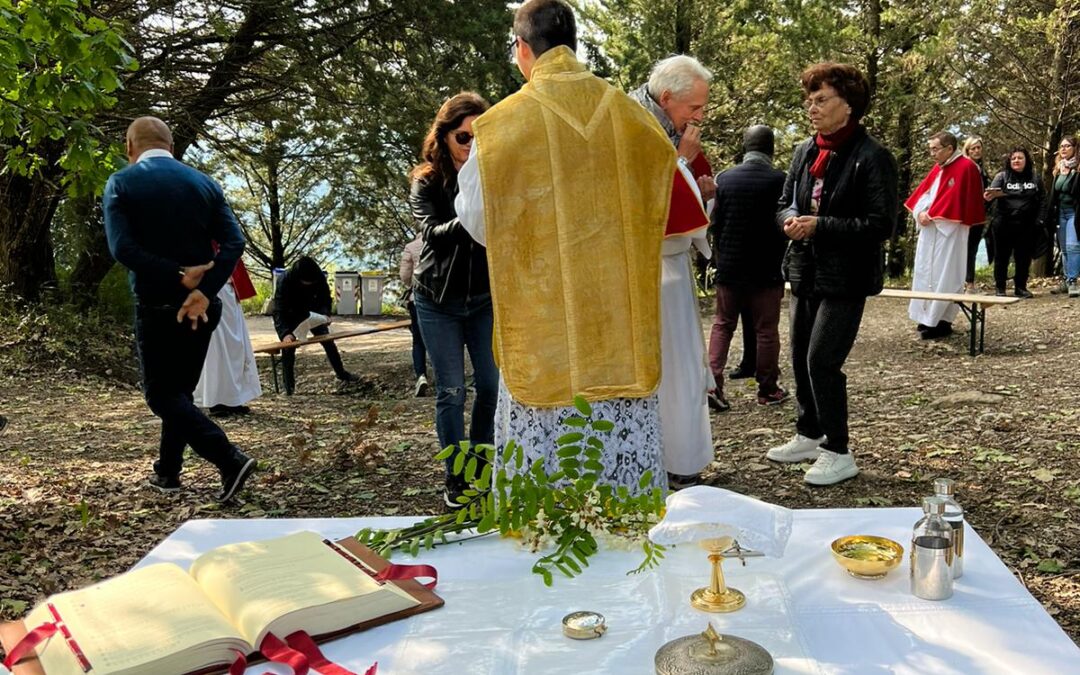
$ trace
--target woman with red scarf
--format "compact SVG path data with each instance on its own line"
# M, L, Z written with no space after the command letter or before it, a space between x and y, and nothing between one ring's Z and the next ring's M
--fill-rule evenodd
M780 462L816 461L804 478L812 485L830 485L854 477L859 473L848 445L848 414L846 380L842 367L855 342L867 297L879 293L883 286L884 257L883 244L893 233L899 206L897 166L892 155L859 124L869 105L869 85L864 75L852 65L827 62L807 67L801 78L809 120L816 134L796 148L778 207L777 224L791 241L784 262L784 275L792 287L790 340L798 406L797 433L791 441L768 451L767 458Z

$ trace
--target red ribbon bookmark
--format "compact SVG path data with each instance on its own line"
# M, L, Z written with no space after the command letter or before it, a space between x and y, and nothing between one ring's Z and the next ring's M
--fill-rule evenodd
M432 578L431 582L421 584L425 589L432 590L436 587L438 580L438 574L435 567L428 565L399 565L391 563L374 577L378 581L414 579L424 577Z
M42 642L51 637L60 630L56 623L47 623L39 626L26 634L8 653L3 662L3 666L7 669L11 670L22 658L30 653Z

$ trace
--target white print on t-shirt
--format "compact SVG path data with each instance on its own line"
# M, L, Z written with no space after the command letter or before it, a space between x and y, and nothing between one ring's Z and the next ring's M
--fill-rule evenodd
M1037 189L1036 183L1032 182L1027 182L1023 183L1006 183L1006 189L1010 191L1018 191L1033 190Z

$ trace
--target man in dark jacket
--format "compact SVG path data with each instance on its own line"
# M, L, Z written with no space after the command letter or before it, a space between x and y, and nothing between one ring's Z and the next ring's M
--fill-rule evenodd
M309 329L312 335L317 337L329 334L328 326L331 309L331 299L325 274L316 262L308 256L301 256L284 276L275 291L273 318L276 331L284 343L305 339L308 328L298 332L300 325L315 314L327 321L316 321ZM333 341L326 341L321 344L338 379L344 382L351 382L358 379L345 369L339 352ZM295 388L295 349L283 349L281 354L285 395L293 395Z
M785 173L772 167L775 134L768 126L756 125L746 130L743 139L744 156L742 164L718 176L711 226L715 247L717 291L716 312L710 338L709 353L710 363L722 402L723 379L730 343L740 314L748 311L750 322L744 322L743 330L754 330L756 349L756 374L759 405L774 405L783 402L789 394L778 386L779 333L778 326L783 289L781 265L786 245L785 239L775 226L775 206L783 190Z
M223 503L233 498L256 468L256 462L230 443L224 432L194 405L193 392L199 380L212 332L220 319L222 305L216 295L229 278L245 246L241 231L219 185L207 176L172 158L172 133L160 119L141 116L127 129L126 146L129 166L111 176L105 188L103 204L107 240L113 257L128 269L135 298L135 333L145 397L149 407L162 421L159 457L148 483L164 493L178 490L184 449L187 445L219 469L223 486L215 498ZM213 241L220 245L215 255Z

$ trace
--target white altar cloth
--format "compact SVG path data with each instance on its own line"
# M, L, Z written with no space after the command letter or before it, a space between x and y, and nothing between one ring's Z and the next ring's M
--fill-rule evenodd
M754 640L774 654L777 673L956 675L994 673L1026 675L1080 673L1080 650L974 532L968 533L964 576L956 583L954 597L942 602L922 601L909 593L906 555L912 524L922 515L919 509L832 509L795 511L792 535L783 559L749 558L745 568L730 559L724 565L727 582L747 594L747 607L732 614L706 614L689 606L688 595L709 580L705 552L691 544L672 549L659 569L627 577L643 558L639 551L603 551L577 580L557 576L551 589L529 571L534 559L511 541L491 537L425 551L415 560L398 554L394 561L431 563L440 571L437 592L447 601L445 607L325 644L324 654L360 674L377 659L379 675L466 675L651 674L655 650L670 639L702 631L710 619L720 631ZM403 526L417 518L376 518L241 520L194 520L186 522L135 566L168 561L187 567L198 554L223 544L273 537L308 529L335 539L351 535L361 528ZM892 538L905 546L905 562L884 580L868 581L849 577L832 558L828 543L846 534L874 534ZM561 635L561 617L574 610L596 610L607 617L608 634L598 640L574 641ZM247 675L289 672L283 666L261 664L248 668Z

